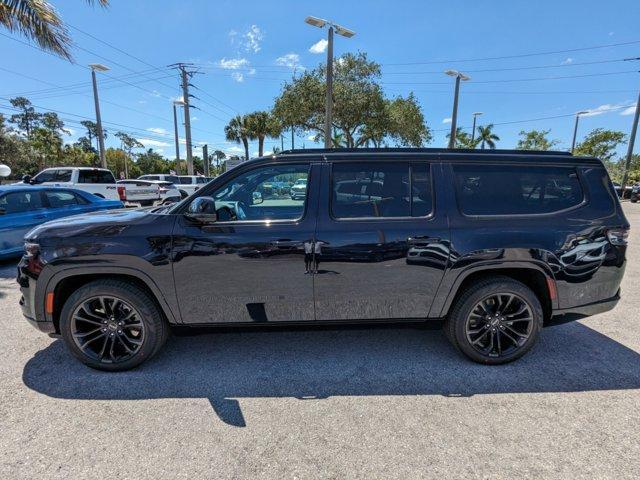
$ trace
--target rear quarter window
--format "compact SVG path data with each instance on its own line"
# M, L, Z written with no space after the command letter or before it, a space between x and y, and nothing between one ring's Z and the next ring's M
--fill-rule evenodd
M79 173L78 183L101 184L112 184L116 183L115 179L110 171L98 170L80 170Z
M520 165L463 165L453 165L458 205L462 213L468 215L523 215L556 213L580 205L584 199L584 193L576 169L571 167Z

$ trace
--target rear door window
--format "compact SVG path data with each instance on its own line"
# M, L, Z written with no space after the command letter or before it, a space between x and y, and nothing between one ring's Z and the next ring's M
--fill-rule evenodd
M575 168L569 167L518 165L453 165L457 198L460 210L467 215L505 215L544 214L562 211L581 204L584 199L584 193Z
M83 205L88 203L88 201L73 192L63 190L59 190L46 190L44 193L50 208L63 208L78 205Z
M111 184L115 183L115 179L111 172L102 170L80 170L78 183L103 184Z
M383 217L418 217L430 214L433 206L430 171L429 165L425 163L372 162L368 163L335 163L332 168L332 193L331 208L332 216L337 219Z
M4 210L4 214L11 214L22 213L42 208L43 207L40 192L38 191L29 192L23 191L16 192L10 192L0 196L0 209Z

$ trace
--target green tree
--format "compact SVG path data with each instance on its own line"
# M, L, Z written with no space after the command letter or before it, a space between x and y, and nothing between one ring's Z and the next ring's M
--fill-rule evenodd
M246 115L247 135L250 140L258 140L258 155L263 157L264 149L264 141L266 137L275 138L280 136L282 129L281 123L271 113L264 111L257 111Z
M238 116L232 118L224 129L226 139L229 141L233 141L239 144L242 143L245 150L245 160L249 160L249 134L250 128L246 116L236 115Z
M42 116L41 114L37 112L28 99L24 97L17 97L10 100L11 105L20 111L18 113L11 115L9 122L15 124L18 130L26 135L27 139L31 138L31 133L40 123Z
M486 126L481 126L477 127L477 131L478 135L477 137L478 143L481 145L481 149L485 149L485 145L492 149L496 148L495 142L501 140L497 135L493 133L494 124L490 124Z
M574 154L581 156L590 156L598 158L603 161L610 161L615 154L617 147L625 141L626 135L622 132L599 128L591 131L575 148Z
M475 149L479 143L479 140L476 138L472 140L470 135L464 131L462 127L458 127L456 131L455 143L454 148ZM450 134L447 134L446 138L450 138Z
M132 158L132 153L133 149L138 148L142 148L145 146L135 138L124 132L119 131L115 135L121 142L121 149L126 153L125 158L123 163L124 169L123 171L125 178L129 178L129 170L128 166L129 162Z
M71 40L66 27L52 5L43 0L0 0L0 24L11 32L19 32L34 41L43 49L49 51L69 60L73 60L70 52ZM105 8L108 4L108 0L85 0L90 4L97 3Z
M148 149L147 151L138 155L137 158L136 165L143 174L160 173L168 173L170 169L170 165L163 156L158 153L153 151L153 149Z
M431 136L418 103L412 94L405 98L401 97L390 99L385 98L379 80L381 75L380 66L376 63L368 60L367 55L363 52L356 54L349 53L334 61L334 105L332 127L345 137L346 147L360 147L370 143L380 146L387 141L392 141L398 145L421 146L431 141ZM320 65L285 84L280 95L275 101L273 112L283 125L292 126L298 129L315 133L317 140L322 140L324 136L326 82L324 65Z
M519 134L522 138L518 142L516 148L520 150L532 150L545 151L550 150L561 142L557 140L550 140L546 137L550 134L550 130L534 130L526 131L522 130Z

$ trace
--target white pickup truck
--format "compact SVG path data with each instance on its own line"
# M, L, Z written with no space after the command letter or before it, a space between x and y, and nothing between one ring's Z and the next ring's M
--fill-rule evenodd
M134 185L118 185L111 171L107 169L87 167L58 167L45 169L32 178L26 175L23 179L24 183L39 184L68 187L78 189L106 199L119 200L127 206L149 206L157 204L160 199L159 187L155 185L138 186Z

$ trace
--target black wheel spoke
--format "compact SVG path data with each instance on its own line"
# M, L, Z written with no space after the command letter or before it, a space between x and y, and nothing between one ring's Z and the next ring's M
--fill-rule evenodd
M466 327L466 336L470 346L483 355L494 357L500 357L512 354L523 346L529 337L533 323L532 307L518 294L500 292L486 297L478 301L467 318Z
M123 362L137 354L144 342L145 334L145 326L138 312L125 300L113 296L99 295L88 299L81 303L71 315L71 335L78 348L86 355L100 362L111 363Z

